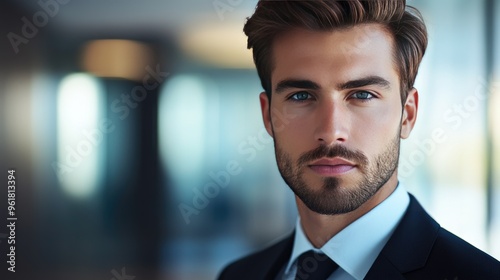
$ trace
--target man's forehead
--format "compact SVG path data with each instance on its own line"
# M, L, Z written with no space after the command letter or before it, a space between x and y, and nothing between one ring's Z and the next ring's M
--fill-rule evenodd
M397 67L394 59L393 40L384 27L378 24L364 24L333 31L314 31L302 29L292 29L278 38L273 45L273 61L272 82L275 86L280 80L292 78L314 80L321 84L322 77L328 77L328 81L335 76L336 84L365 77L374 76L380 76L386 79L394 74L398 75Z

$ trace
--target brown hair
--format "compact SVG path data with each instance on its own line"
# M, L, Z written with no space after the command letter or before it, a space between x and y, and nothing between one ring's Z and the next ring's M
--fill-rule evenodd
M427 44L427 31L421 15L418 10L410 6L406 6L406 0L349 0L339 1L335 0L279 1L259 0L255 12L247 21L244 27L244 31L248 38L247 48L253 48L253 56L262 85L267 95L271 100L271 74L273 69L272 52L272 45L274 38L280 34L293 28L305 28L309 30L326 31L342 28L347 28L357 24L366 23L380 23L393 35L395 46L394 55L399 72L402 104L406 101L407 93L413 86L418 70L419 65L425 52Z

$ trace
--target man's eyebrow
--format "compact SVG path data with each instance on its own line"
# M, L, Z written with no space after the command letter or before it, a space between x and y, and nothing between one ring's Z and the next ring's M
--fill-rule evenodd
M379 86L385 88L390 88L390 82L387 80L379 76L367 76L369 77L364 77L359 79L348 81L339 85L338 84L338 89L342 90L354 88L362 87L370 85L374 85Z
M300 79L287 79L280 81L277 85L274 92L278 94L281 93L287 89L294 88L307 89L311 89L315 90L320 89L320 86L316 83L312 81L308 80Z
M387 80L379 76L368 76L361 78L357 79L348 81L340 84L336 87L340 90L362 87L366 86L373 85L379 86L385 88L390 88L390 82ZM285 79L278 83L275 89L275 93L278 94L288 89L294 88L305 89L319 90L322 87L320 85L310 80L302 79Z

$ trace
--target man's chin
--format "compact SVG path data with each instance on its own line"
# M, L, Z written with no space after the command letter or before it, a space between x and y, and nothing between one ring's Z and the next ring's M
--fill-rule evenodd
M306 207L310 210L318 214L325 215L339 215L348 213L357 209L362 205L342 204L332 203L329 201L324 201L325 197L321 197L320 200L324 200L319 204L318 201L312 202L305 199L304 200L299 198Z
M302 185L296 189L291 188L300 202L313 212L324 215L332 215L345 214L353 211L357 209L370 198L370 194L363 194L354 189L351 189L337 178L326 178L319 187L313 188Z

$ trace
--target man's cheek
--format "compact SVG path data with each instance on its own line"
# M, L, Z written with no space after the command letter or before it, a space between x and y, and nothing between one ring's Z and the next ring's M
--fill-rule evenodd
M274 134L283 132L285 128L285 124L278 118L274 117L272 117L271 121Z
M288 126L292 125L303 119L301 116L304 113L303 110L298 110L292 106L288 106L285 104L279 104L282 106L275 106L270 109L271 113L272 121L275 131L277 130L281 131L288 128Z

